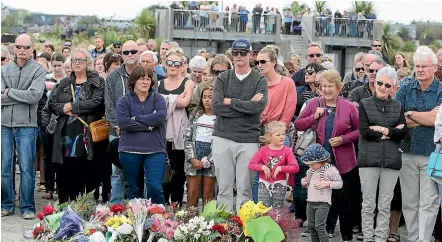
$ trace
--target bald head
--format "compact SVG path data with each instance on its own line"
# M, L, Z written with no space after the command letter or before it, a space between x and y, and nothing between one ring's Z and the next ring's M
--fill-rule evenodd
M130 40L128 41L127 41L123 44L122 49L123 50L125 50L125 46L127 48L133 48L137 49L138 45L135 41L131 40Z
M30 36L26 34L22 34L18 36L15 41L15 44L22 45L32 45L32 40Z
M362 62L363 60L364 69L367 70L368 70L371 64L375 59L379 57L380 56L378 56L374 54L367 54L363 57Z
M17 37L15 41L14 52L15 55L20 62L22 62L18 64L21 65L27 60L33 56L33 52L34 50L32 44L32 40L30 36L26 34L22 34Z
M127 41L123 44L122 49L123 59L126 65L130 66L134 66L138 64L139 54L138 48L138 44L134 41L130 40L128 41Z

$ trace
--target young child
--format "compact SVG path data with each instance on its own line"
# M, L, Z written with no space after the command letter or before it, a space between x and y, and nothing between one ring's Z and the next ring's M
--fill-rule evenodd
M266 131L264 137L267 144L258 150L252 159L249 164L249 169L260 172L259 176L258 197L258 201L262 201L267 206L272 206L275 208L281 208L285 200L287 189L287 183L286 174L293 174L298 172L299 167L293 153L289 147L284 146L286 126L285 123L277 121L273 121L266 125Z
M307 175L301 181L302 185L307 188L307 211L308 225L311 232L311 238L313 242L319 241L322 242L329 242L329 237L326 228L326 223L328 214L331 204L332 189L341 189L343 184L339 172L336 167L328 163L330 160L330 153L327 151L320 144L313 144L308 146L301 159L306 164L311 168L307 171Z
M204 204L209 201L214 199L214 190L216 181L215 174L215 168L211 156L212 151L211 147L212 143L212 135L216 118L212 111L212 101L213 87L210 85L206 85L202 90L201 99L197 108L191 116L188 128L186 129L185 138L185 150L186 162L184 167L187 177L187 187L188 191L187 198L187 207L197 207L200 194L201 185L203 184L203 198Z

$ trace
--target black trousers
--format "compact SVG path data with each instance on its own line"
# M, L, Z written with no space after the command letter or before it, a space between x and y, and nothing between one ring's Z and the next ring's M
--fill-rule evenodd
M354 169L344 174L340 174L343 181L343 187L337 190L333 190L332 195L332 205L330 209L329 216L335 217L339 217L340 225L341 236L343 241L352 240L353 236L352 229L357 223L361 224L361 209L357 210L361 203L356 201L360 198L361 188L358 168L356 166ZM329 229L329 224L326 228Z
M175 172L173 177L171 183L163 185L164 194L166 205L170 199L172 203L177 202L181 207L184 193L184 185L186 180L186 176L184 170L185 155L184 150L172 150L172 142L167 142L167 150L169 159L171 163L171 167Z
M94 165L97 169L96 178L98 178L91 181L95 184L89 184L95 186L95 190L94 195L95 198L98 202L99 196L99 191L100 185L102 188L102 192L101 194L103 202L109 201L109 198L111 189L111 185L110 178L112 174L112 164L107 154L107 147L109 143L108 140L105 140L100 142L94 143L94 154L100 154L98 155L94 155L93 161L92 161Z
M291 24L293 23L289 22L285 22L285 34L288 35L290 34L291 30Z
M46 141L44 144L45 157L44 160L44 165L45 183L46 193L53 193L54 191L56 175L56 166L59 164L52 163L52 155L53 141L54 137L53 134L46 133Z

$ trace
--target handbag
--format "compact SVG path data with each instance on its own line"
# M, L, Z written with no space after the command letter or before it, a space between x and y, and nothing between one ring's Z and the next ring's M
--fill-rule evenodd
M426 173L429 177L437 179L442 179L442 153L441 155L442 146L436 151L432 152L429 159L426 171Z
M308 129L298 136L295 146L294 150L294 154L298 156L303 156L305 150L308 146L317 142L317 135L316 131L318 123L319 123L319 119L313 123L312 127ZM319 97L318 100L318 107L321 107L321 102Z
M81 122L82 122L85 127L88 128L91 133L93 143L94 142L99 142L108 139L109 129L109 125L106 119L104 118L100 120L92 122L88 124L79 116L77 116L77 119ZM75 93L73 85L71 83L71 90L73 98L73 102L76 102Z
M175 173L171 165L171 161L166 152L166 165L164 174L163 179L163 184L168 184L172 182L172 179Z

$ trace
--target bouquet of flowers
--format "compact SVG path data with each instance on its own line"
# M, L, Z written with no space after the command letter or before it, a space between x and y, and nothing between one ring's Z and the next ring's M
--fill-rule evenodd
M188 223L179 225L177 229L175 230L174 235L174 241L189 242L212 241L218 236L212 236L212 228L215 222L212 220L209 222L205 220L203 216L199 216L191 219Z
M147 209L142 203L140 199L133 199L128 203L130 217L133 218L134 223L133 223L136 234L139 242L142 242L144 231L144 224L147 218L147 213L148 215Z
M247 228L248 223L252 220L264 215L265 215L272 209L267 207L261 202L258 202L256 205L253 201L249 201L245 203L241 206L241 207L238 214L243 224L244 233L247 237L249 234Z
M204 168L206 169L211 167L211 163L208 158L209 157L203 157L201 160L203 168Z

